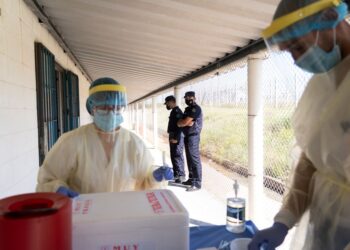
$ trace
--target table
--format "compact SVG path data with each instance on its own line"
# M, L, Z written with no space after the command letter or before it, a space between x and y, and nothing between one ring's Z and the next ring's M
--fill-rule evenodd
M227 231L225 225L215 226L206 226L190 227L190 250L195 250L199 248L212 247L218 247L222 240L230 241L236 238L251 238L258 230L252 221L246 221L246 228L245 232L238 234Z

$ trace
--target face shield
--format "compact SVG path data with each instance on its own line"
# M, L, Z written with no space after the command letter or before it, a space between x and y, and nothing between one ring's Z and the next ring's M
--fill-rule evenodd
M97 108L97 109L112 110L121 114L123 113L125 109L127 104L127 100L126 91L125 87L121 85L107 84L103 84L94 87L90 89L89 93L89 97L86 103L86 107L89 113L93 115L93 110Z
M286 51L290 53L294 60L295 64L304 70L310 73L320 73L327 72L340 62L342 58L341 53L337 39L337 33L336 26L347 16L347 5L340 0L323 0L319 1L311 0L285 0L281 2L276 11L274 19L270 26L263 31L262 35L271 53L278 53L282 51Z
M88 111L94 118L94 122L97 127L101 130L105 132L111 132L118 128L123 121L123 116L122 116L127 104L126 88L123 86L115 83L111 84L100 84L89 89L89 97L87 100L86 106Z

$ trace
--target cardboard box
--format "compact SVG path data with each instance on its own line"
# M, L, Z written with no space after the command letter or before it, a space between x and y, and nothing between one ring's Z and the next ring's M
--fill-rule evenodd
M81 195L73 201L73 250L182 250L189 250L189 217L187 211L173 193L169 190L151 190L149 191L136 192L102 193Z

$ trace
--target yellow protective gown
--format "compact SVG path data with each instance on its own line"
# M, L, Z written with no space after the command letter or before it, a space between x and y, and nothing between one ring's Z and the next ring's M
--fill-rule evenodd
M55 192L59 186L66 186L80 193L112 192L119 191L128 191L148 189L155 187L156 183L153 177L154 163L153 157L142 140L137 135L122 127L114 134L114 145L109 161L107 157L97 130L93 124L89 124L62 135L47 155L39 171L37 189L38 192Z
M299 226L297 236L301 236L300 232L304 231L305 242L302 249L333 250L350 249L350 57L348 57L329 72L315 75L310 81L299 103L293 118L293 125L297 143L303 152L293 174L292 181L280 211L275 217L275 221L284 223L291 228L304 216L308 221L301 223L305 228ZM292 244L292 248L296 249L297 244Z

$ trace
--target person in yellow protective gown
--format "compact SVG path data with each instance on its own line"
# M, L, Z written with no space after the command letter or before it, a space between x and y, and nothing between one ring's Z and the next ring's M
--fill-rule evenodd
M158 168L154 165L154 161L151 153L142 140L134 133L120 126L123 121L123 112L127 104L126 92L125 88L112 78L101 78L96 80L91 84L86 105L88 111L93 117L93 123L80 127L61 136L47 155L39 171L37 188L37 192L57 192L73 198L81 193L111 192L141 190L157 187L157 182L167 179L172 179L172 170L165 166Z
M345 18L348 13L347 4L339 0L282 0L279 4L275 13L272 24L262 33L270 51L277 50L290 52L297 66L313 74L298 105L292 121L298 147L302 150L300 158L294 169L290 184L280 210L275 217L273 226L256 233L249 246L249 250L268 249L274 249L280 245L291 228L300 223L297 229L299 237L304 231L302 249L329 250L337 250L350 249L350 77L350 27ZM292 243L291 248L296 249L297 244ZM307 225L303 229L301 225Z

